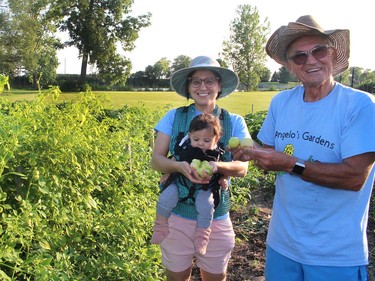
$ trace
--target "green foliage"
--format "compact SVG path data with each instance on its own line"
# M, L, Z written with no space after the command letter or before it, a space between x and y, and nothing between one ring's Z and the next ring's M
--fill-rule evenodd
M85 82L86 78L86 72L88 64L96 66L101 77L106 80L106 84L120 84L125 82L130 73L131 65L130 61L117 52L120 43L123 51L127 52L134 49L134 42L138 37L138 33L142 28L150 25L149 19L151 14L134 17L130 16L131 8L133 1L127 0L116 1L80 0L53 0L48 11L48 17L58 22L58 25L61 31L68 31L70 38L66 44L77 48L82 59L81 76L81 83Z
M358 85L358 89L363 90L361 91L366 91L366 92L374 94L375 92L375 82L371 82L369 83L365 83Z
M252 190L260 188L265 190L264 193L270 194L269 199L272 200L273 196L274 189L275 183L275 178L276 174L272 172L266 173L259 169L255 166L250 163L248 173L245 178L231 178L232 186L231 186L233 194L232 199L233 209L239 211L243 211L248 208L250 202L252 198Z
M0 230L0 276L6 280L162 280L159 249L149 244L154 216L154 205L157 189L156 184L158 175L149 166L151 151L149 144L154 121L160 117L160 112L150 113L145 109L125 107L119 110L103 109L104 97L96 97L90 91L82 93L78 101L61 103L46 103L47 99L57 100L60 93L59 89L53 87L39 95L36 102L11 102L0 100L0 213L1 217Z
M258 134L261 127L266 116L268 111L266 110L262 110L264 111L259 111L255 113L250 113L244 116L247 126L252 138L260 144L261 144L260 140L257 138L257 134Z
M266 35L270 27L267 17L262 23L257 8L247 4L238 6L236 11L237 17L231 22L230 29L230 39L223 42L223 49L222 54L224 61L233 68L238 75L241 83L246 91L257 89L258 84L260 81L260 77L264 75L266 55L264 51L264 46L266 42Z
M295 78L285 66L283 66L280 68L279 75L279 82L282 83L286 84L292 81L295 81Z
M51 1L43 0L8 0L6 3L9 16L5 24L0 26L0 47L3 51L2 55L0 53L0 60L3 55L2 64L0 67L0 72L5 73L12 77L19 75L20 72L24 72L35 88L47 85L53 81L56 75L56 70L58 65L58 61L56 53L60 43L54 36L56 29L45 17L45 11Z
M233 187L232 185L233 195L232 200L234 204L233 209L236 210L244 211L244 209L248 208L250 202L252 198L252 189L259 188L264 189L264 193L270 194L269 200L272 200L273 195L274 191L275 179L275 172L270 172L266 173L250 163L248 173L245 178L232 178ZM254 140L261 144L257 136L266 115L268 111L260 111L254 114L252 113L248 114L244 117L250 133ZM251 214L248 219L251 220Z
M10 76L7 76L0 74L0 95L4 90L5 86L7 87L8 91L10 90L9 77Z
M233 220L237 226L236 232L239 239L247 240L249 236L249 233L265 233L268 227L266 223L258 214L259 210L258 206L253 204L253 194L261 192L263 200L266 200L272 202L275 190L275 186L276 172L265 172L254 165L250 161L247 175L243 178L232 178L232 211L234 211ZM268 111L259 111L255 113L250 113L244 116L247 125L250 133L253 139L261 144L257 136L266 115ZM241 214L239 217L236 213Z
M184 68L188 67L191 61L191 59L189 56L183 55L178 55L173 61L170 71L172 73L183 68ZM223 68L224 66L220 64Z

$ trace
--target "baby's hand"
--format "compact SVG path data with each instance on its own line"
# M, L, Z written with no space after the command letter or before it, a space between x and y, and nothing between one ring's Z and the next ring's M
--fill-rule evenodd
M170 175L171 174L162 174L162 175L159 181L161 184L165 183L168 178Z
M225 190L227 189L229 185L228 182L228 176L222 176L219 180L218 182L222 189Z

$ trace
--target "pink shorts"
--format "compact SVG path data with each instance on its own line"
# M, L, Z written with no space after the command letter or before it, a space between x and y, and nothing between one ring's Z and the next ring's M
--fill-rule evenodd
M213 221L211 228L212 230L207 248L207 253L203 256L196 253L192 239L196 226L196 221L180 217L172 214L169 219L169 234L160 245L162 253L162 260L165 267L172 272L181 272L192 266L193 258L196 257L197 266L201 269L209 273L216 274L220 274L226 272L228 263L231 256L231 252L235 244L235 236L231 220L230 221L229 215L227 218Z

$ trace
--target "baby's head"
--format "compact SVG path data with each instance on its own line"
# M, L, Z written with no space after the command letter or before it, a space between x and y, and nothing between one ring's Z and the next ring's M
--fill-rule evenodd
M211 114L202 114L197 116L191 121L189 129L189 136L191 143L192 147L198 147L205 151L209 149L211 150L216 148L217 143L222 135L222 130L219 118Z

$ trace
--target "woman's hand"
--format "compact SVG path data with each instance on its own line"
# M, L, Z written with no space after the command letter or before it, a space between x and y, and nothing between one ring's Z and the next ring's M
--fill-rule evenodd
M203 172L203 177L200 177L197 171L198 170L193 169L188 162L184 161L181 162L176 162L180 164L179 165L178 172L182 174L187 178L193 183L200 184L208 184L211 178L206 172Z

